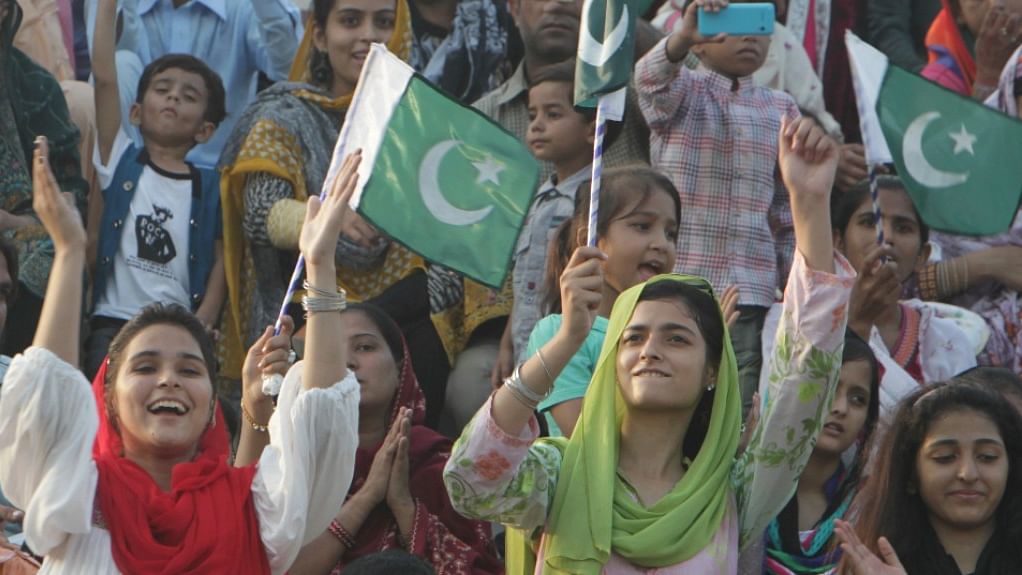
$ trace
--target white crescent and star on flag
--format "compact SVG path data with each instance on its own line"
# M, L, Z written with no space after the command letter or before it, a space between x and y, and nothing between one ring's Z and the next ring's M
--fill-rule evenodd
M443 223L454 226L466 226L478 223L487 217L493 210L493 205L473 210L460 209L449 202L441 189L439 176L440 164L451 151L458 148L462 143L457 140L448 139L433 145L424 156L419 168L419 191L425 206L434 218ZM477 184L489 183L500 186L499 175L505 168L490 155L486 154L484 161L470 161L478 172L475 182Z
M905 167L911 177L921 184L931 188L945 188L963 184L969 179L969 172L954 172L941 170L932 165L923 152L922 145L924 135L929 125L941 117L941 112L930 111L919 115L910 123L903 136L902 144ZM957 131L948 132L947 136L954 142L953 154L956 156L963 153L975 156L974 147L978 137L968 131L963 122Z

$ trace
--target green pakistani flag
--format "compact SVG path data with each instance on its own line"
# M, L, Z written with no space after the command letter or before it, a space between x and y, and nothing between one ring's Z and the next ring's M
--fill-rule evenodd
M1022 123L980 103L952 92L891 64L883 77L876 105L877 118L893 160L924 222L934 229L957 234L974 235L998 234L1009 229L1019 207L1022 186Z
M327 182L331 179L348 150L362 149L359 183L351 205L376 228L428 260L450 268L491 287L500 288L507 273L512 252L538 181L539 166L521 142L482 114L451 99L418 75L406 64L377 43L369 53L337 144Z
M576 66L575 95L575 106L596 107L599 96L612 93L628 84L633 66L635 29L637 21L649 6L649 0L584 0L581 15Z

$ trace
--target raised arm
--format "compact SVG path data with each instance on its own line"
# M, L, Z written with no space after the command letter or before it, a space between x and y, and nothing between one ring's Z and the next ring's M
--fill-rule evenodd
M708 11L716 11L727 7L727 0L695 0L686 7L681 27L652 47L637 63L635 69L635 81L640 109L651 131L658 131L670 126L670 120L688 103L692 75L682 62L692 47L702 43L723 41L723 34L710 38L702 37L697 30L697 9L701 7Z
M833 184L837 158L836 144L807 120L786 121L782 125L779 162L785 182L790 192L796 242L795 260L786 288L783 308L772 355L765 359L764 369L768 371L767 400L759 423L754 430L747 449L739 459L732 475L740 513L740 535L743 546L759 538L771 519L780 512L793 493L800 473L812 451L839 372L849 298L855 274L842 258L836 265L830 230L829 193Z
M338 312L344 306L336 307L338 290L334 255L341 229L347 221L356 216L348 204L357 182L361 151L357 151L345 158L333 185L322 202L318 197L310 197L299 243L302 254L305 258L307 282L310 288L307 297L310 304L319 303L332 311L308 310L306 333L303 385L307 389L329 387L343 378L347 370L347 349L338 343L343 339L342 324Z
M96 124L99 156L102 164L106 166L116 136L121 126L121 115L117 71L115 59L117 4L117 0L98 0L92 55L92 70L95 84L94 95L96 114Z
M48 156L48 143L45 137L38 137L32 165L33 182L33 209L53 241L55 253L38 326L33 341L34 346L46 348L70 365L78 366L82 290L86 245L86 237L81 218L70 193L62 193L50 168Z

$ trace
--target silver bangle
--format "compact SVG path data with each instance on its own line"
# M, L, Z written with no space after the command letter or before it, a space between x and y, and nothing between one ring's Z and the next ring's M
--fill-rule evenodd
M525 398L519 390L509 385L505 385L505 386L512 397L524 406L531 411L535 411L539 403L534 403Z
M555 380L550 371L545 361L541 348L537 348L536 355L543 369L546 374L551 386L553 385Z
M511 376L504 380L504 384L513 390L518 392L531 403L537 405L549 396L550 390L543 394L539 394L524 384L521 377L519 364L514 370Z
M346 309L347 300L345 290L339 288L336 293L314 287L306 279L302 285L306 291L302 298L302 307L305 312L306 318L311 314L321 312L339 312Z

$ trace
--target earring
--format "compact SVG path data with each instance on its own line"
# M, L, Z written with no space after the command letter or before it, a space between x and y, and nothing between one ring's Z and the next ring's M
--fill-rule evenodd
M327 54L314 49L312 53L310 65L310 72L314 83L329 88L332 80L332 76L333 72Z
M713 391L715 388L715 383L710 383L712 384L707 385L705 389L709 392L709 391Z

